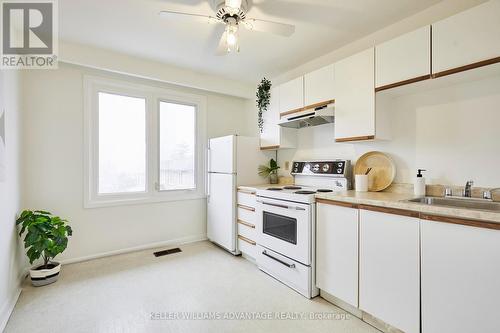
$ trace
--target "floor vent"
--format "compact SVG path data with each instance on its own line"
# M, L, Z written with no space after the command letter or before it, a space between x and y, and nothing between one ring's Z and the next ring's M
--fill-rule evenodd
M155 257L158 257L168 255L170 254L182 252L183 251L179 248L174 248L172 249L164 250L156 252L154 252Z

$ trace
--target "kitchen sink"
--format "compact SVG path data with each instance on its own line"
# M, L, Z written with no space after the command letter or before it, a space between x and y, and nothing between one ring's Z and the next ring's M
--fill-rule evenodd
M482 199L460 198L453 198L431 197L423 197L421 198L411 199L405 201L410 202L417 203L434 206L439 206L461 208L466 209L483 210L496 212L500 212L500 203L496 202L487 201Z

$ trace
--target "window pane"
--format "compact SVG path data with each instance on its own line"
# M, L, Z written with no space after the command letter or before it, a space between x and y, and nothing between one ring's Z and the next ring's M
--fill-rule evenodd
M145 131L146 111L146 103L145 99L105 93L99 93L99 167L98 194L104 194L138 192L146 192L146 135Z
M196 187L195 180L195 134L196 122L195 120L196 108L193 106L178 104L167 102L160 102L160 124L159 128L160 134L160 190L194 189Z

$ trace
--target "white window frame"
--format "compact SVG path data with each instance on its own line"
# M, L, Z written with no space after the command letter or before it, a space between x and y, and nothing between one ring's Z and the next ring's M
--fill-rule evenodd
M205 161L206 141L206 97L157 87L137 84L124 81L93 76L84 76L83 82L84 92L84 208L91 208L134 204L201 199L206 197L205 182L206 165ZM98 194L98 137L99 133L98 120L98 92L115 94L146 99L146 191L142 192L111 194ZM159 158L160 154L159 147L160 134L159 129L159 110L160 102L168 102L194 106L196 110L195 123L195 189L175 190L165 190L159 191Z

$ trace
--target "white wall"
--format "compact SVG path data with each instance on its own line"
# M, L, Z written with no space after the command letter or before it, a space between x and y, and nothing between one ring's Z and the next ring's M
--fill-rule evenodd
M20 162L19 155L20 141L20 110L21 106L20 89L20 75L18 71L0 71L0 107L5 110L5 148L4 152L5 174L0 177L0 331L2 331L19 294L22 269L24 259L19 239L15 225L16 216L20 208L20 176L19 172Z
M368 151L375 150L386 152L394 159L397 166L396 183L412 183L418 168L427 169L426 176L429 184L464 185L467 180L472 179L479 186L489 187L500 186L500 174L497 169L500 164L500 76L452 85L443 88L435 88L410 95L391 97L384 104L389 114L392 140L384 141L349 143L334 143L334 124L329 124L299 130L298 146L297 150L284 150L279 152L279 162L285 174L284 162L296 159L312 159L343 158L350 159L355 163L359 156Z
M207 97L207 132L209 137L236 134L246 135L252 132L243 119L247 119L244 99L180 87L103 72L67 64L60 64L59 70L32 71L26 72L24 79L25 109L23 157L25 163L23 173L25 180L23 190L23 207L46 209L71 221L74 233L67 250L57 259L69 260L172 240L188 240L204 238L206 234L206 200L196 200L90 209L83 209L83 74L89 74L153 85L186 92L196 93Z

